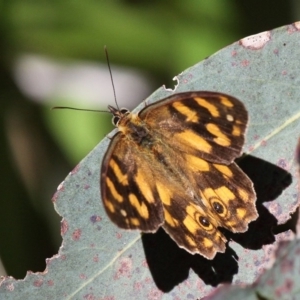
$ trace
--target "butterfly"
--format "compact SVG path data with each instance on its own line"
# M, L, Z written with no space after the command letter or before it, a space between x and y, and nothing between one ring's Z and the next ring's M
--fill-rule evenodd
M193 254L197 253L209 259L213 259L217 252L225 252L227 240L218 228L222 227L234 232L246 232L249 223L259 217L255 206L256 196L252 182L233 160L241 155L248 118L248 113L243 103L236 98L222 93L205 91L195 91L174 94L146 107L136 114L124 109L117 109L111 106L108 107L113 116L113 123L119 130L113 137L102 162L100 184L102 201L108 216L118 227L126 229L138 229L143 232L156 232L161 226L180 247Z

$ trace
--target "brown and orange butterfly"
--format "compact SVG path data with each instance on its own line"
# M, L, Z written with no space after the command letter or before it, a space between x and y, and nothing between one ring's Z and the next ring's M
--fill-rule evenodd
M113 123L119 130L113 138L102 162L100 183L102 200L108 216L117 226L127 229L138 229L144 232L156 232L161 226L179 246L191 253L198 253L209 259L213 259L217 252L225 252L226 239L217 227L222 227L234 232L246 232L249 223L258 217L255 205L256 197L252 182L233 161L241 155L248 118L246 107L237 99L223 93L200 91L174 94L142 109L138 114L134 114L125 109L116 109L109 105L109 109L113 116Z

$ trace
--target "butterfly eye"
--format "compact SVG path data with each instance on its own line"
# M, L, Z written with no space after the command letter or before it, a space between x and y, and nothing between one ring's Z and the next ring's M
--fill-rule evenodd
M113 116L112 120L112 124L115 126L117 126L120 119L120 117L118 116Z
M224 207L218 202L213 202L213 207L215 211L219 214L222 214L224 211Z
M124 115L129 113L129 110L125 108L121 108L120 111L121 114Z
M206 218L202 216L199 218L200 223L205 227L207 227L211 224L210 223L207 218Z

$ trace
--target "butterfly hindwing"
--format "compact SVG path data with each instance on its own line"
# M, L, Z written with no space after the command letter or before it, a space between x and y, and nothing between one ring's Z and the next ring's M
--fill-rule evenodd
M255 203L256 197L252 182L238 166L234 163L227 165L213 164L199 158L186 154L182 154L187 164L192 166L187 173L186 171L186 176L194 190L199 192L196 195L197 201L207 208L207 214L214 218L217 222L217 226L225 228L233 232L245 232L248 227L248 223L256 219L258 215L256 210Z
M199 253L205 257L211 259L215 256L216 252L225 252L225 247L226 239L218 229L217 224L214 219L207 215L206 210L199 205L195 203L195 199L189 195L186 194L182 188L173 193L169 190L168 192L169 196L169 201L163 198L165 221L163 225L164 229L170 236L180 247L185 249L192 254Z

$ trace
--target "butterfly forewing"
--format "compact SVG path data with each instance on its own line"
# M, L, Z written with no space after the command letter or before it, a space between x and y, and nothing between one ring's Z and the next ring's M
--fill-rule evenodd
M162 204L157 195L154 187L155 181L154 182L155 174L146 160L144 160L136 144L131 142L122 133L118 133L114 137L103 161L101 173L101 193L104 206L108 215L113 222L121 228L130 229L139 229L145 232L155 232L164 221Z
M208 161L218 163L228 164L241 154L242 147L244 143L244 135L248 120L248 115L244 105L237 99L231 96L212 92L188 92L172 96L147 107L140 112L139 116L154 130L166 139L169 144L185 152L199 156Z
M121 228L132 229L139 229L145 232L155 232L161 225L178 245L191 253L198 253L210 259L218 252L224 252L226 240L217 227L223 227L235 232L243 232L248 228L248 223L257 218L255 203L255 194L252 182L232 161L241 154L248 117L245 107L238 99L221 93L205 92L189 92L174 95L146 107L138 114L122 114L117 125L119 132L112 140L103 161L101 172L101 194L105 209L111 220Z

